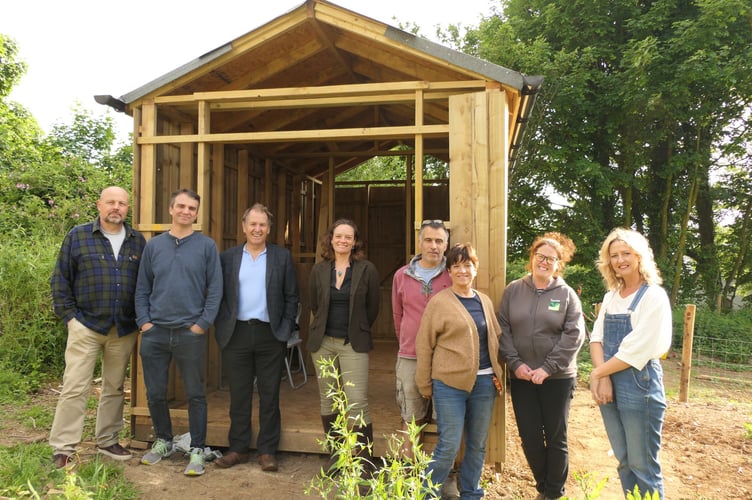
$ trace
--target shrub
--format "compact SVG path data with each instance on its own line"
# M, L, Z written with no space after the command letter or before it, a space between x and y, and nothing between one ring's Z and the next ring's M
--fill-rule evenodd
M318 362L323 379L335 380L328 386L328 395L334 402L332 410L338 415L331 434L319 442L324 450L331 450L337 461L329 471L320 470L320 474L313 478L306 492L307 495L317 494L324 498L352 498L364 496L376 499L420 499L433 497L433 484L425 475L430 456L423 451L421 444L417 442L422 428L411 422L407 437L413 445L415 458L411 460L403 460L399 453L404 437L392 436L387 456L381 459L373 459L374 463L370 463L366 457L371 456L370 449L367 454L358 440L358 433L353 429L365 425L363 421L349 415L352 408L342 387L340 375L332 360L323 359Z
M693 345L693 350L711 356L722 355L724 362L739 364L749 364L752 360L752 310L740 310L727 313L717 313L704 308L698 308L696 312ZM685 308L679 307L674 309L674 336L672 349L681 350L683 343L683 320Z
M21 239L4 239L0 243L0 351L4 353L0 373L9 373L26 377L26 383L34 387L48 374L58 374L62 371L65 336L62 325L54 316L49 282L60 241L53 241L48 237L40 235Z

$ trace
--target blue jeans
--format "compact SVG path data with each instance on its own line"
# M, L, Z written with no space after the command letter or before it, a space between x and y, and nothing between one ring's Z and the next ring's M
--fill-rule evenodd
M207 406L204 383L205 360L207 336L203 334L195 334L187 328L169 329L155 325L150 329L142 334L140 352L149 409L156 437L168 441L172 440L173 435L167 395L170 362L174 359L183 381L185 397L188 402L189 427L191 438L191 448L204 448L207 428Z
M618 471L622 487L626 491L633 491L636 484L641 494L657 491L663 500L664 494L661 467L658 454L661 446L661 433L666 407L666 403L662 380L662 369L659 360L652 360L641 370L630 368L611 375L614 390L615 402L599 406L612 449L618 461Z
M432 482L437 485L445 482L459 451L464 430L465 442L465 451L459 474L459 488L462 499L481 498L485 494L479 483L485 458L486 443L497 392L491 375L478 375L471 393L447 385L438 380L433 380L433 402L437 417L438 442L434 450L432 459L426 471L431 473ZM440 496L438 489L435 493Z

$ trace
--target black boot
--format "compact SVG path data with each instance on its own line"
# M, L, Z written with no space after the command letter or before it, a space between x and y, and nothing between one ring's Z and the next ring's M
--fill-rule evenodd
M325 435L328 441L333 440L337 442L341 442L341 437L334 432L334 424L338 414L331 414L329 415L321 415L322 423ZM329 458L324 468L324 472L327 474L331 473L338 460L336 450L331 443L327 445L329 454Z

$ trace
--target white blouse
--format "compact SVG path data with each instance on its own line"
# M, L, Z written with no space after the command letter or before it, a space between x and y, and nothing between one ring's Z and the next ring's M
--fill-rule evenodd
M632 331L623 338L615 357L640 370L652 359L660 358L670 349L672 338L672 312L668 295L662 287L657 285L650 285L631 315ZM590 343L603 341L603 326L605 314L626 314L636 292L624 298L617 292L610 291L605 294L591 334Z

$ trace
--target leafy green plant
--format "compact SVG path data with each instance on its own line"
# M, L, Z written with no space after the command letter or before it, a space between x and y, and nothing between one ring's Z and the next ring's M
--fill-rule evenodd
M122 466L108 461L102 461L98 456L90 462L81 463L75 467L64 469L55 469L50 460L50 447L42 443L35 443L0 448L0 497L19 498L45 498L60 497L68 499L93 499L98 500L135 499L140 497L139 491L124 477Z
M35 390L50 375L62 372L65 337L62 325L53 315L49 280L61 240L52 241L49 237L40 235L17 239L4 237L0 243L0 311L0 351L4 353L0 373L0 377L18 378L23 374L25 383L14 382L12 392L17 393L23 390Z
M334 380L329 384L327 394L333 401L333 411L338 415L333 427L332 434L319 441L324 450L331 450L337 461L328 472L323 470L312 480L306 491L307 495L317 494L324 498L337 498L346 499L364 496L376 499L421 499L434 497L434 485L426 474L426 470L430 457L423 449L417 439L423 427L412 422L408 428L407 438L411 441L414 451L414 459L403 459L399 453L405 437L392 435L389 440L387 456L373 463L369 462L366 456L371 456L370 450L366 453L358 439L359 435L355 428L365 425L361 416L355 417L350 415L352 408L343 389L341 378L333 360L322 359L318 362L323 379Z
M573 477L577 483L582 492L583 496L576 498L581 498L583 500L592 500L599 499L602 492L608 482L608 478L598 480L592 472L582 471L577 471L573 473ZM574 498L576 497L565 497L568 498Z
M627 491L627 500L660 500L660 494L656 491L642 495L641 494L637 485L635 485L634 491Z
M752 440L752 423L748 422L747 421L744 425L744 439L748 440Z

